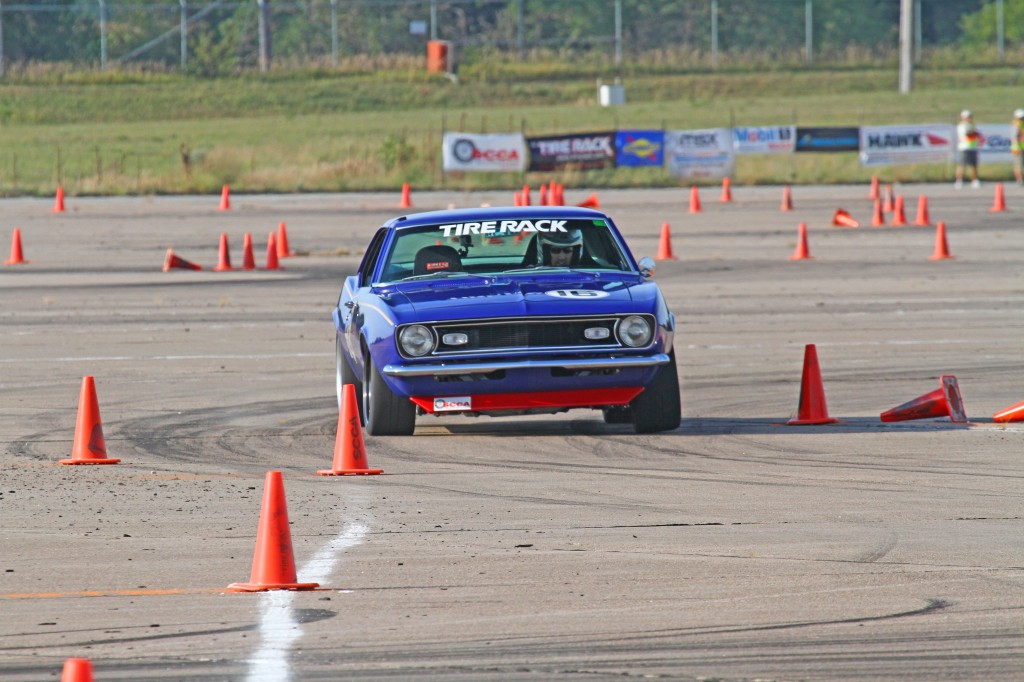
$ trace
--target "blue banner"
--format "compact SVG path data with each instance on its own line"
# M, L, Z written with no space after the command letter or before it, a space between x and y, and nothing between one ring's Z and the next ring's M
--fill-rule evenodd
M615 144L617 157L617 165L627 167L654 166L661 167L664 163L664 130L625 130L616 132Z

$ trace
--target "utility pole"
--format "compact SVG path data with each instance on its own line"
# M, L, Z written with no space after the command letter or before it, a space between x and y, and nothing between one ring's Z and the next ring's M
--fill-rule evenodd
M805 57L806 63L809 67L813 62L813 5L812 0L805 0Z
M908 94L912 88L913 52L914 0L901 0L900 26L899 39L900 55L899 88L900 94Z
M269 11L270 0L257 0L258 6L258 23L259 55L258 59L260 72L266 73L270 70L271 58L271 34L269 18Z
M622 62L622 7L621 0L615 0L614 9L615 39L615 62L616 66L621 66Z
M713 69L717 68L718 56L718 4L717 0L711 0L711 64Z
M2 0L0 0L0 77L4 76L4 61L3 38L3 11Z
M339 64L339 49L338 26L338 0L330 0L331 12L331 34L332 56L332 64L335 69Z
M519 0L518 5L518 49L520 62L525 59L526 44L525 35L525 0Z
M100 58L101 70L105 72L107 65L107 10L105 0L98 0L100 15Z
M432 41L436 41L438 37L437 26L437 0L431 0L430 5L430 38Z
M996 6L997 20L997 47L999 63L1002 64L1005 60L1005 44L1004 15L1004 0L997 0Z
M182 72L185 72L187 68L187 0L179 0L180 8L180 67Z

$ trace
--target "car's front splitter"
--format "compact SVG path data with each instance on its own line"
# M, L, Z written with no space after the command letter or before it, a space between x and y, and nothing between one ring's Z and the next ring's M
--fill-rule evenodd
M445 413L474 412L481 413L514 410L534 410L558 408L595 407L614 405L626 405L644 389L640 386L626 387L520 393L502 393L456 396L413 396L409 399L429 413Z

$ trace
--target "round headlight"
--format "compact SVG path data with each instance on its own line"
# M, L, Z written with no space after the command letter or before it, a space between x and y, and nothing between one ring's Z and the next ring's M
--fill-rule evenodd
M419 357L430 353L434 347L434 339L433 335L429 329L422 325L412 325L403 329L400 334L399 340L402 350L407 354L413 357Z
M618 335L620 340L624 345L635 348L645 346L650 342L652 335L652 329L650 324L646 318L634 315L622 319L618 328Z

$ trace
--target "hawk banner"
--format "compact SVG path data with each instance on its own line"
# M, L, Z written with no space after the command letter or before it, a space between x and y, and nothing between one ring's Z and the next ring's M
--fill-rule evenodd
M944 163L949 161L956 147L956 136L954 127L948 124L921 124L917 125L862 126L860 130L860 161L862 166L870 166L927 163Z

